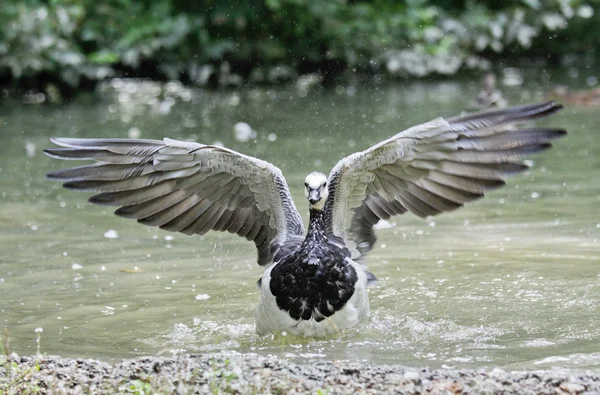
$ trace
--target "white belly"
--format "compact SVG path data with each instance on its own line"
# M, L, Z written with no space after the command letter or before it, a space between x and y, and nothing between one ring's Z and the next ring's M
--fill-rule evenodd
M277 305L276 300L270 289L270 274L275 264L266 270L262 278L261 287L261 294L256 312L256 330L259 335L264 335L269 333L285 331L294 335L312 336L320 337L338 333L340 330L353 327L361 320L368 317L370 313L367 289L367 277L361 265L351 260L346 258L356 272L358 278L353 295L343 307L332 315L318 322L312 318L308 320L293 320L287 312L280 309Z

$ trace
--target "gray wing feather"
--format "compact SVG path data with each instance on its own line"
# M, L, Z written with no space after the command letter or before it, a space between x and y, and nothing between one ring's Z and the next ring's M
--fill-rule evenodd
M270 247L272 242L279 244L297 235L302 235L304 231L301 218L291 198L286 181L278 168L267 162L225 148L167 139L161 140L121 139L88 139L52 138L54 143L65 148L46 149L45 153L55 158L71 160L93 160L98 163L58 171L47 174L50 179L63 181L66 188L83 191L100 192L90 198L90 202L103 205L120 206L114 213L120 216L136 219L140 223L186 234L203 234L211 230L226 231L237 234L255 242L258 252L258 263L263 266L272 262Z
M504 177L524 171L528 167L518 161L524 157L551 147L549 141L565 134L565 130L548 128L536 128L514 129L513 124L552 114L563 107L559 104L548 102L487 111L444 119L440 118L408 129L366 150L346 157L335 166L329 177L329 196L325 206L327 231L341 238L353 251L353 258L359 258L368 252L376 241L373 226L380 220L409 211L421 217L425 217L456 209L468 202L482 197L485 191L505 185Z

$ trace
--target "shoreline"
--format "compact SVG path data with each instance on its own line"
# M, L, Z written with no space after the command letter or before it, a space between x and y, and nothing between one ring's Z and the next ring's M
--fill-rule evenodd
M415 393L444 394L474 393L561 394L600 393L600 372L561 370L511 371L497 369L433 369L351 362L318 362L306 365L288 362L284 359L232 352L224 353L170 357L142 357L111 363L88 359L63 358L56 356L38 356L20 357L15 354L0 357L0 393L46 393L61 394L112 393L116 392L141 394L158 393L175 393L290 394L367 394L390 393L411 394Z

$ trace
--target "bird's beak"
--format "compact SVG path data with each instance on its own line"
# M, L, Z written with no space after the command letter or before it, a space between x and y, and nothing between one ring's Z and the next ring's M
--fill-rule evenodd
M310 189L308 195L308 199L311 205L313 205L322 199L321 198L320 193L318 189Z

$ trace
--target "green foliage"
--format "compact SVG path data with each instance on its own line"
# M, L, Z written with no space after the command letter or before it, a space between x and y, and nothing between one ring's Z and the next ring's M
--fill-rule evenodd
M125 393L137 395L159 395L163 392L158 392L154 390L150 382L137 379L139 380L132 380L126 388L121 388Z
M34 394L43 393L38 380L32 377L35 373L40 371L40 366L37 360L33 367L23 367L16 362L11 360L6 356L0 356L0 395L20 393Z
M346 68L404 76L423 76L431 74L452 74L465 67L479 67L486 64L483 58L502 55L557 55L567 51L594 50L600 43L600 37L593 28L600 20L597 10L598 0L567 0L457 1L409 0L405 1L367 0L209 0L198 2L179 0L28 0L4 0L0 12L0 79L20 82L50 77L71 87L123 73L160 78L178 79L183 77L195 80L196 71L203 65L219 66L227 61L234 72L247 75L257 67L271 67L284 64L303 72L342 70Z

